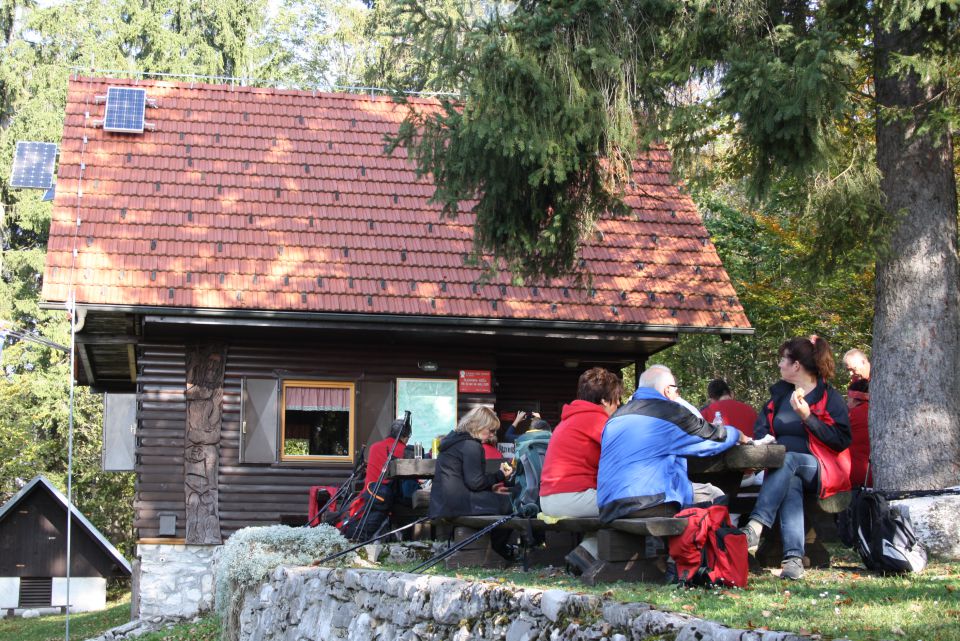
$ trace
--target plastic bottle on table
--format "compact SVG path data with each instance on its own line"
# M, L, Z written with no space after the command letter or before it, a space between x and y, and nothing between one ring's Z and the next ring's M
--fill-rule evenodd
M725 425L724 420L720 411L717 411L712 421L712 425L719 428Z

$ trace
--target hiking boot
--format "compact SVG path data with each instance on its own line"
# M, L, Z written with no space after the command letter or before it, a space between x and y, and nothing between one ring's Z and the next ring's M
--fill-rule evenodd
M746 536L748 555L755 556L759 546L760 536L750 527L744 527L739 530Z
M780 576L781 579L797 580L803 577L805 571L803 565L802 558L798 557L791 557L786 559L782 563L782 568Z

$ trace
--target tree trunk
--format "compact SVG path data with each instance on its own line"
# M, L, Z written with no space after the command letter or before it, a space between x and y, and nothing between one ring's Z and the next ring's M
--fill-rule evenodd
M876 273L876 298L869 424L875 485L883 489L929 489L946 487L960 483L960 308L958 304L957 203L951 138L946 126L925 133L918 130L939 87L926 85L915 73L898 76L888 66L893 53L911 54L919 50L922 26L914 32L876 30L876 94L879 107L899 109L901 118L892 120L881 113L877 120L877 163L882 174L881 185L887 211L896 216L887 250L878 258Z

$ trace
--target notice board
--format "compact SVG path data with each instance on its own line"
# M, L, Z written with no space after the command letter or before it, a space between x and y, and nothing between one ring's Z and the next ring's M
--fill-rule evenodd
M402 379L397 379L396 406L396 416L401 419L405 410L409 410L412 415L413 432L408 444L420 443L428 451L434 437L442 437L454 429L457 419L457 379Z

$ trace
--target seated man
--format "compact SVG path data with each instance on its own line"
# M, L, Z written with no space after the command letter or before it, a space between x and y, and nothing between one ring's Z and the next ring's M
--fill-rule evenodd
M359 516L349 519L343 527L342 532L349 540L366 540L376 535L382 528L386 527L389 515L394 506L401 497L395 481L388 478L385 471L390 459L403 457L406 446L412 432L412 425L403 419L396 419L390 426L387 437L371 445L367 452L367 463L363 489L361 496L363 504L372 503L369 507L364 506L359 514L366 514L365 518ZM378 489L377 480L382 480ZM390 449L395 444L392 455Z
M720 453L739 443L749 442L749 438L733 427L716 427L676 402L679 397L679 390L672 373L663 365L654 365L641 375L638 388L630 401L615 412L608 421L603 432L598 473L597 500L601 520L606 522L633 516L651 516L651 508L661 508L658 513L671 515L681 508L696 504L713 502L724 495L710 484L691 483L687 476L686 456L708 456Z
M708 395L712 402L702 410L702 414L705 419L713 423L717 413L720 413L723 424L733 426L743 433L752 438L754 424L757 418L757 413L751 406L735 399L729 386L723 379L717 379L710 382L707 389Z

